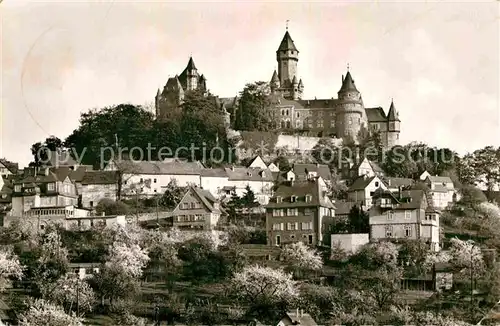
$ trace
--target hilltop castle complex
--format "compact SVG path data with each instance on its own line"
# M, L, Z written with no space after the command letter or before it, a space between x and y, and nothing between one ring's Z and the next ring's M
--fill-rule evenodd
M280 130L299 132L310 136L325 137L332 137L357 140L361 128L365 128L371 132L379 132L384 145L389 148L399 144L400 120L393 102L391 102L387 115L382 107L365 108L361 95L349 70L342 78L342 84L336 98L324 99L303 99L304 84L298 76L298 70L299 52L287 30L276 52L276 58L278 65L278 71L274 71L270 80L271 98L273 109L272 113ZM171 109L181 106L185 91L197 90L207 91L205 76L199 74L191 57L187 66L179 76L169 78L162 92L158 91L155 99L157 116L160 119L165 118ZM237 107L238 98L219 98L222 108L233 115Z

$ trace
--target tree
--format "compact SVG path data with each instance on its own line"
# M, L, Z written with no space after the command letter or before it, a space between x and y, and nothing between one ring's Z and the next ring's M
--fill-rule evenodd
M168 184L165 189L165 191L161 198L159 202L161 206L170 209L174 209L179 203L186 192L186 188L182 187L179 187L176 179L172 179Z
M278 310L278 316L283 310L285 311L288 304L297 298L299 294L296 284L292 279L292 275L269 267L263 267L256 265L244 267L242 271L235 273L230 283L230 289L232 294L238 299L245 303L250 305L250 312L259 314L257 316L273 316L272 312Z
M100 215L101 214L103 213L108 216L117 215L127 215L130 213L130 209L128 205L121 201L114 201L110 199L106 198L100 200L96 207L96 213Z
M369 217L367 213L362 210L362 209L355 205L356 206L353 206L349 213L348 217L350 229L350 233L368 233L370 229L369 224Z
M430 250L429 246L425 242L421 240L417 239L417 240L404 240L399 248L398 257L403 264L412 268L417 276L422 275L426 270L425 262Z
M54 152L64 147L62 141L58 138L54 136L49 136L51 137L46 138L44 142L38 142L32 145L31 150L34 160L28 165L33 166L38 166L36 167L43 165L41 164L48 161L49 155L49 151Z
M255 195L253 191L248 184L245 189L245 194L244 192L242 199L241 197L241 202L244 208L252 208L258 206L259 204L256 200L256 199Z
M129 245L125 243L116 241L118 242L113 242L113 246L111 247L109 257L106 263L111 269L115 269L120 271L129 276L135 278L141 278L143 271L143 269L147 264L150 258L145 250L141 248L138 244L133 244Z
M71 312L75 309L83 313L92 311L95 301L94 292L87 282L80 280L78 276L74 275L65 275L56 282L53 290L48 297L49 300L62 307L68 312Z
M229 158L228 145L228 141L224 123L225 116L222 108L218 105L215 97L210 94L205 94L201 91L190 91L185 94L182 106L182 115L180 123L182 134L181 143L176 145L189 148L193 145L199 148L205 147L211 154L211 149L218 147L223 149L223 153L216 151L209 156L220 155L223 157L210 157L207 164L210 165L215 162L227 162ZM205 160L205 154L201 151L196 151L193 158L191 153L186 156L189 160Z
M286 245L281 253L281 257L284 261L292 270L298 276L301 272L306 271L315 271L321 269L323 265L322 257L317 253L317 251L308 247L302 242L297 242L292 244Z
M348 159L352 158L346 147L347 151L344 151L344 148L337 145L332 138L321 138L311 151L311 155L317 162L321 164L325 164L329 166L331 170L335 171L339 171L343 166L343 164L348 162Z
M82 159L82 164L87 164L92 165L97 168L101 166L104 162L108 162L119 155L119 148L124 149L130 149L136 147L142 148L144 154L148 152L147 147L148 143L153 143L151 138L154 121L154 115L142 107L129 104L118 105L97 109L90 110L81 114L79 127L72 132L65 140L65 146L74 149ZM111 150L102 150L106 148Z
M0 249L0 292L2 292L9 286L11 278L19 279L23 276L23 267L20 263L18 257L10 250Z
M491 146L486 147L475 151L470 155L467 158L470 163L472 168L474 172L474 181L478 184L484 183L486 185L488 193L491 193L496 185L500 184L500 148L496 148Z
M19 324L21 326L45 326L49 325L54 326L83 326L83 319L73 315L66 314L63 308L48 302L42 299L38 299L31 304L28 311L21 316Z
M291 168L291 166L289 160L284 156L278 156L274 161L273 163L278 166L279 170L283 172L288 172Z
M240 96L236 113L235 125L235 129L247 131L268 131L276 129L277 125L271 114L272 108L272 103L269 96L270 94L270 89L268 83L262 82L254 82L256 83L247 84L244 89L240 92Z

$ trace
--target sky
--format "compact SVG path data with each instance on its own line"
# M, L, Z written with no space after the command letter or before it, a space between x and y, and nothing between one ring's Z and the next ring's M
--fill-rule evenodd
M0 4L1 24L1 57L0 156L27 166L31 159L30 145L51 135L64 139L78 126L80 113L95 108L124 103L151 104L158 88L162 88L169 77L180 74L192 55L199 72L204 74L211 92L222 97L235 96L248 82L269 81L276 66L276 51L285 32L286 21L289 20L289 31L299 51L298 73L305 85L304 98L336 98L348 64L366 107L382 106L387 113L392 97L402 120L400 140L402 144L414 141L424 142L432 146L449 147L462 154L489 145L500 146L500 101L499 1L450 2L446 1L396 2L223 2L81 1L39 1L5 0Z

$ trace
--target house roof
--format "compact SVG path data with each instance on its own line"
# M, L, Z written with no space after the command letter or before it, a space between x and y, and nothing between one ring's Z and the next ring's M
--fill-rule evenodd
M228 176L225 170L225 169L220 168L216 168L214 169L203 169L201 172L201 176L204 177L216 177L227 178Z
M82 185L88 185L93 184L91 185L104 184L116 184L119 178L118 172L116 171L87 171L81 181Z
M70 174L72 170L69 167L45 168L48 169L47 174L45 174L45 170L37 170L37 168L32 168L30 172L34 174L29 174L20 179L16 180L13 184L17 184L32 183L37 184L53 182L60 181L64 181ZM25 172L27 171L25 168Z
M307 313L302 313L297 314L297 312L287 312L285 318L291 321L291 325L299 325L312 326L316 326L318 325L314 319Z
M374 172L378 173L382 173L384 172L382 168L375 162L367 159L366 157L365 159L358 163L351 168L354 170L358 170L362 163L366 161L364 160L368 161L369 164Z
M312 109L319 108L317 109L334 108L337 103L337 99L330 98L332 99L308 99L300 100L296 101L301 105L301 107Z
M374 198L383 197L388 197L392 198L394 203L396 203L396 207L393 208L396 210L402 210L417 209L422 207L422 203L426 202L428 206L426 208L430 206L430 202L427 202L427 198L423 190L407 190L401 191L401 197L399 197L399 194L393 193L388 190L386 191L380 188L375 191ZM410 201L406 200L410 198L412 199Z
M351 191L360 190L364 190L375 178L379 178L376 176L369 177L363 176L356 178L352 184L350 185L348 190Z
M86 172L86 171L90 170L88 166L79 166L74 170L70 172L69 176L72 181L77 182L81 182Z
M348 215L353 207L357 205L356 204L355 202L337 201L333 204L336 206L335 214L336 216L341 215Z
M435 183L453 183L450 177L444 176L428 176L427 179L429 179L430 182Z
M303 178L307 176L307 173L311 172L315 172L325 180L330 180L331 178L331 173L330 169L328 165L320 164L293 164L292 169L295 174L300 178Z
M376 107L374 108L366 108L365 111L369 122L386 122L387 120L387 118L384 111L382 107Z
M383 180L387 186L391 188L398 187L404 187L413 185L415 182L413 179L409 178L385 177L387 178L383 178Z
M214 198L214 197L209 191L201 189L201 188L189 186L183 197L179 202L174 211L178 210L181 204L189 193L193 193L196 198L197 196L206 208L208 210L213 213L221 213L220 209L215 208L214 203L218 201Z
M321 206L331 208L335 208L335 206L326 195L326 191L320 191L317 180L307 180L305 181L299 181L291 183L285 183L280 185L275 192L275 195L271 198L269 204L265 207L272 208L285 208L302 207ZM311 195L312 197L310 201L306 203L305 198L306 195ZM278 197L282 197L282 202L278 203L276 199ZM296 201L292 203L291 197L296 196Z
M115 162L118 169L125 173L132 174L161 175L200 175L204 167L200 162L165 161L138 161L123 160Z
M4 158L1 158L0 160L0 164L1 164L6 168L13 174L17 174L19 170L19 166L18 163L16 163L9 161Z
M268 181L272 182L274 180L272 172L268 169L255 168L237 167L232 167L230 168L224 168L227 174L230 181Z

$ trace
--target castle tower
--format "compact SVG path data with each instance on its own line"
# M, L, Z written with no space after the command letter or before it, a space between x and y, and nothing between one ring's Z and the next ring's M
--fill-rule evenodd
M292 81L292 89L291 91L292 95L292 99L294 100L298 100L300 98L298 90L299 86L299 83L296 76L294 74Z
M275 69L271 79L270 86L272 92L275 93L280 87L280 81L277 73Z
M195 65L192 57L189 58L188 64L185 70L186 72L186 91L195 90L198 88L198 83L199 77L196 66Z
M301 99L302 95L302 91L299 90L298 85L298 81L294 85L293 81L297 76L297 72L298 56L299 52L296 47L288 31L287 30L276 53L276 56L278 64L278 76L280 84L280 90L285 98L292 99Z
M389 110L387 119L388 119L387 145L388 150L389 149L399 144L400 124L399 114L398 113L394 105L393 101L391 101L390 109Z
M337 137L340 138L353 140L357 142L358 135L361 128L364 124L365 111L360 93L357 89L349 71L348 71L345 77L342 77L342 85L338 93L338 102L336 110L336 115Z

